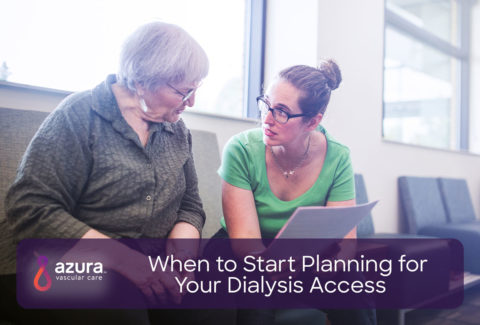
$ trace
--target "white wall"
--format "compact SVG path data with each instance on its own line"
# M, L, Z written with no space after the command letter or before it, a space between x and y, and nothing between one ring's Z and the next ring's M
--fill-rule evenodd
M403 175L460 177L468 180L477 215L480 215L480 157L466 154L421 148L385 142L382 138L382 105L384 18L384 0L359 1L355 0L319 0L317 4L318 8L318 58L332 57L338 62L342 70L344 80L339 89L333 95L323 123L329 131L339 140L350 147L355 171L364 174L370 199L379 199L380 203L373 212L374 221L377 231L394 232L402 228L398 204L397 177ZM280 34L275 36L283 38L283 43L288 47L289 39ZM307 35L308 30L297 30L295 35ZM310 38L304 38L306 49L310 46ZM296 24L292 23L289 28L295 28ZM293 41L298 46L298 38ZM268 4L275 4L274 0ZM299 28L307 23L303 22Z
M257 121L224 117L216 117L211 115L188 113L188 110L182 117L188 127L194 129L204 130L216 133L219 145L221 151L225 144L232 136L245 130L256 127L260 125Z
M382 102L383 22L383 0L360 1L356 0L269 0L268 5L267 51L265 72L267 82L280 69L293 64L315 64L318 57L331 57L337 60L342 69L344 80L339 89L335 91L323 123L332 135L351 148L355 171L364 174L370 198L382 200L372 213L377 231L394 232L401 229L396 179L402 175L459 177L467 179L478 217L480 214L480 156L414 147L382 141ZM185 113L184 118L189 127L217 132L221 148L231 135L255 126L255 122L204 115ZM0 86L0 106L23 109L52 110L63 96L45 94L41 92L14 90Z

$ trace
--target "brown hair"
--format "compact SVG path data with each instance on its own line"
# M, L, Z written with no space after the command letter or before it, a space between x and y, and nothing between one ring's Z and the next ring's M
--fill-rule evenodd
M279 73L278 77L289 82L303 93L299 100L299 105L303 113L306 114L306 118L311 118L319 113L324 114L330 99L331 91L337 89L342 79L341 73L337 64L332 59L321 61L317 68L304 65L298 65L289 67L283 70Z

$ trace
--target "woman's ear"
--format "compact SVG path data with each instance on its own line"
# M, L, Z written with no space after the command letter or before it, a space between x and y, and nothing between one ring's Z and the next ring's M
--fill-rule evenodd
M320 113L310 119L307 123L307 129L310 131L315 130L322 120L323 116L324 115Z
M135 83L136 93L139 97L143 97L145 93L145 91L144 87L140 84L136 82Z

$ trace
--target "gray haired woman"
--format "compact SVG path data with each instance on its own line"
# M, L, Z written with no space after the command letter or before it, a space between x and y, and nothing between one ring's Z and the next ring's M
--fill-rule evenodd
M199 238L205 218L197 187L197 178L192 157L192 136L179 116L185 109L194 105L196 91L208 71L208 58L199 44L180 27L162 22L152 22L139 28L125 41L121 54L119 71L91 90L73 94L65 99L46 119L32 140L22 160L16 180L8 192L6 201L7 217L14 230L17 239L30 238ZM142 288L163 295L170 289L160 281L153 286L146 283L152 279L137 279L131 270L117 270ZM126 253L130 255L129 262L133 264L143 258L125 246ZM169 292L173 296L179 293Z

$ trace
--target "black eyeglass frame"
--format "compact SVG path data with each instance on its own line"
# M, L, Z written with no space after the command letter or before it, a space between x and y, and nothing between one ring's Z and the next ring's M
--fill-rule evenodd
M186 102L196 91L198 87L192 89L185 94L176 88L171 85L172 84L167 83L167 87L168 86L182 96L182 103Z
M291 114L281 109L277 108L272 108L263 95L261 95L256 98L257 106L261 114L263 114L262 110L261 110L259 105L259 101L263 102L267 107L268 111L272 112L272 115L275 120L276 121L281 124L286 124L291 118L302 117L307 115L305 114ZM278 110L287 116L287 120L284 122L278 120L277 118L277 114Z

